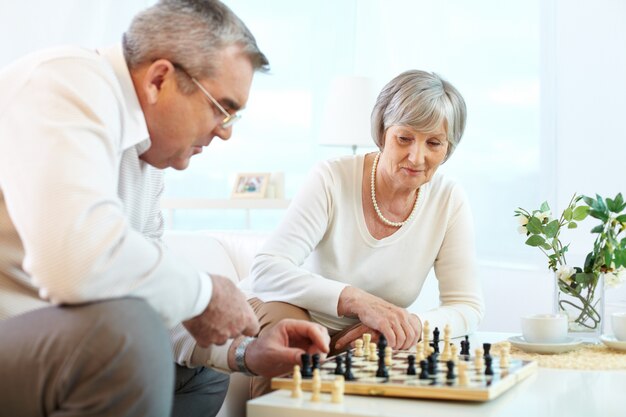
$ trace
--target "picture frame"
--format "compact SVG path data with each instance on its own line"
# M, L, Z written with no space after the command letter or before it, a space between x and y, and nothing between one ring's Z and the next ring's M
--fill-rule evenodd
M231 198L265 198L270 179L270 172L257 172L255 173L238 173L235 180Z

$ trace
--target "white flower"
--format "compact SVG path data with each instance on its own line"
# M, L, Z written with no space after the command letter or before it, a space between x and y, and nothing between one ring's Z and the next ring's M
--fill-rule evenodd
M551 212L549 211L545 211L547 212L540 212L535 214L534 217L538 218L543 224L544 220L546 220L546 223L550 222L552 219Z
M576 272L576 270L572 267L570 267L566 265L563 265L559 267L559 268L556 272L557 278L562 281L568 284L572 283L572 277Z
M527 217L523 215L519 215L518 217L517 215L519 225L518 229L518 233L523 235L527 235L528 233L526 226L528 223L528 219Z
M608 272L604 274L604 283L607 288L616 288L622 285L626 278L626 270L624 267L620 267L613 272Z

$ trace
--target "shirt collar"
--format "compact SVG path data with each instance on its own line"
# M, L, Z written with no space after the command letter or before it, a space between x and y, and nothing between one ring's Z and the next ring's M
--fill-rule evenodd
M106 48L98 49L98 53L109 63L117 79L122 92L126 114L124 118L122 145L123 149L127 149L136 145L140 155L150 147L150 142L148 130L144 114L141 108L123 52L122 45L120 44L114 46Z

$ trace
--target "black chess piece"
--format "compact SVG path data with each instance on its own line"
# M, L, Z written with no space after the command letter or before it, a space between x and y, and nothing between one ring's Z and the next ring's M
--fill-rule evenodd
M415 360L415 356L413 355L409 355L407 359L408 359L408 365L406 373L408 375L416 375Z
M352 355L348 352L347 352L345 360L345 368L344 377L346 381L352 381L356 379L352 371Z
M494 375L494 372L492 368L492 358L489 354L487 357L486 355L484 359L485 363L485 375Z
M439 343L440 339L439 340L440 332L437 326L434 330L433 333L433 338L432 345L435 353L440 353L439 347Z
M343 362L344 358L341 356L337 356L335 359L336 363L336 367L334 373L336 375L342 375L346 372L345 371L343 367Z
M379 358L384 356L386 347L388 346L388 343L384 335L380 334L377 345L378 349L378 354Z
M446 380L454 380L456 376L454 373L455 364L454 361L450 360L446 362L447 368Z
M438 371L437 367L438 363L438 354L436 353L432 353L432 354L428 356L427 360L428 368L428 373L431 375L435 375Z
M460 350L459 354L462 355L466 355L466 343L463 339L460 343Z
M320 354L317 353L312 355L312 369L321 369L320 358Z
M465 337L465 346L466 350L465 355L467 355L469 360L469 356L471 356L470 344L469 340L469 336L467 334Z
M312 371L311 362L311 355L306 353L301 355L302 366L301 373L302 377L305 378L311 378L313 373Z
M384 378L388 378L389 376L387 367L385 364L384 360L384 356L380 356L380 352L379 354L378 367L376 375L378 377Z
M420 367L421 369L419 377L420 380L429 379L428 366L428 361L426 360L421 360L420 363Z
M484 357L490 356L491 343L483 343Z

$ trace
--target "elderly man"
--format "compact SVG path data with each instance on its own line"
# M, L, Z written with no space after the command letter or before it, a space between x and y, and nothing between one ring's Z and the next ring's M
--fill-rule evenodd
M0 72L0 218L0 405L3 415L20 416L62 415L67 416L168 416L172 407L174 376L168 328L172 328L176 362L176 384L175 415L209 415L217 413L227 386L227 377L199 365L266 375L287 371L304 351L327 351L328 335L318 325L286 320L260 339L249 338L259 330L256 318L242 295L228 279L196 270L161 244L163 224L159 208L163 168L186 169L191 156L201 152L216 137L228 140L239 110L246 105L254 71L268 69L268 62L247 27L226 7L217 0L163 0L135 17L120 46L96 51L75 48L52 49L27 56Z

